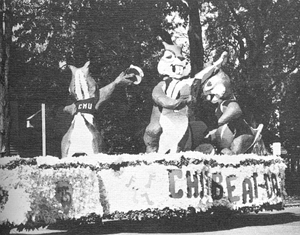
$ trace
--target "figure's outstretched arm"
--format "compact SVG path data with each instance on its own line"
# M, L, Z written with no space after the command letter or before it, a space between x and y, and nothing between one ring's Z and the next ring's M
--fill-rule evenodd
M134 76L134 74L127 74L124 72L122 72L114 81L107 85L99 89L99 99L95 106L96 110L106 101L110 98L116 87L116 86L121 85L129 85L133 83L133 81L128 79Z
M235 119L241 116L242 115L242 111L238 103L236 102L231 102L227 105L229 106L224 107L223 113L221 117L218 120L218 126L221 126L227 123L231 120Z
M203 83L213 74L214 70L215 72L218 68L219 70L223 64L224 65L227 61L228 54L227 52L223 52L219 59L211 65L205 68L194 76L196 80L197 79L200 79L202 84Z
M70 115L74 115L76 111L76 106L73 102L72 104L64 107L63 111L72 114Z
M152 97L155 103L161 107L168 109L179 109L188 103L191 99L190 95L182 96L178 99L174 99L169 97L165 94L163 90L163 85L165 84L162 80L161 82L157 84L154 88L152 93Z

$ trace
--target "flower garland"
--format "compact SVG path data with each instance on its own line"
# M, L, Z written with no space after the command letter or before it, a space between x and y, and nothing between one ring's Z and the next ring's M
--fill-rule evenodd
M150 209L135 211L130 211L126 213L117 211L108 215L104 215L103 219L116 220L132 220L139 221L152 219L156 220L165 219L174 219L179 218L181 219L186 218L206 216L220 214L220 215L228 213L235 214L244 214L253 212L257 213L262 211L283 210L283 206L282 203L279 203L272 205L268 203L265 203L258 207L246 207L236 210L232 210L225 206L221 205L217 205L212 207L205 212L195 212L195 209L192 207L188 208L188 210L178 209L171 209L167 207L163 209Z
M207 158L207 154L204 158L191 158L181 155L179 160L169 160L163 159L151 161L145 160L136 160L119 162L105 163L97 160L90 164L84 163L86 159L75 158L70 161L62 162L64 161L54 157L43 157L47 160L54 160L54 164L38 164L39 158L17 158L11 161L7 162L3 159L4 164L3 165L0 158L0 169L7 169L11 170L17 167L26 165L31 166L38 165L39 168L46 169L51 168L53 169L78 167L89 168L94 171L99 171L105 169L112 169L117 171L123 167L134 166L149 165L155 163L167 166L175 166L180 168L191 164L198 165L202 163L211 167L216 167L218 166L222 168L225 167L225 168L230 167L238 168L242 166L258 165L262 164L265 166L269 166L273 164L285 164L284 159L278 157L266 160L262 158L256 159L251 158L249 154L249 158L245 158L236 163L221 163L216 160L212 158ZM112 156L107 155L109 159ZM223 157L226 158L226 156Z

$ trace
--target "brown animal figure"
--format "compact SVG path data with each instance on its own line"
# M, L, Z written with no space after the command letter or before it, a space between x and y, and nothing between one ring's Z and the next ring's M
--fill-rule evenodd
M216 69L210 66L205 69L207 74L211 76L205 81L203 88L203 92L207 99L209 101L218 105L215 113L218 120L218 126L207 135L215 145L221 154L226 154L230 155L237 154L242 154L250 151L253 147L261 138L261 132L264 125L260 124L257 129L253 128L245 121L242 110L238 102L233 93L230 78L220 69ZM222 54L227 57L227 53Z
M123 72L111 83L104 87L99 89L95 81L91 76L89 72L89 66L90 62L86 62L84 66L80 68L77 68L71 65L69 67L72 72L72 79L69 87L69 91L76 100L76 102L64 108L64 111L73 114L73 119L70 127L64 136L61 143L61 150L62 158L75 156L78 155L87 155L96 154L102 152L103 141L94 119L94 115L101 105L110 98L117 85L129 85L135 82L129 78L135 77L134 73L126 74L128 73Z

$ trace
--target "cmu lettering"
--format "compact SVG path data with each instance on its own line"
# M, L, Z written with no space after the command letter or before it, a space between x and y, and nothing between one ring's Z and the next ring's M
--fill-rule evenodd
M83 104L79 104L78 107L79 110L86 109L92 109L93 106L92 103L81 103Z

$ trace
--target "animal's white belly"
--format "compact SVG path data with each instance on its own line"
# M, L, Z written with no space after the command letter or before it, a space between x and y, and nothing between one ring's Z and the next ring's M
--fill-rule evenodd
M70 140L70 147L68 153L68 157L73 155L75 153L86 153L87 155L91 155L94 153L93 148L93 136L92 134L86 125L85 121L82 115L84 115L84 116L88 122L93 123L93 115L89 114L81 114L79 113L75 115L73 120L74 124L74 129L71 135Z
M163 109L160 118L160 124L162 128L162 133L160 137L159 144L158 153L165 153L169 151L172 153L176 153L178 148L179 143L183 137L188 127L188 107L186 106L180 110ZM174 99L180 94L186 96L190 94L190 87L192 83L193 79L187 79L179 81L177 80L172 80L168 87L166 91L165 91L167 96ZM163 91L167 88L163 86Z
M187 108L181 109L183 110L177 111L163 109L160 119L160 124L162 128L163 131L160 137L158 153L165 153L170 150L170 153L175 153L177 152L177 148L179 143L183 137L188 127L188 125Z

